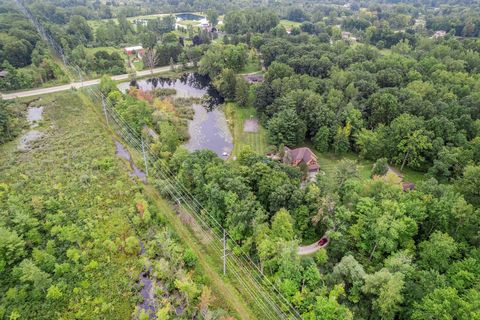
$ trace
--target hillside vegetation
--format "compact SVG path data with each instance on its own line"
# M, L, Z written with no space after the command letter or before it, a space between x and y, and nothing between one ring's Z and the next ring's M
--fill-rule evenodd
M129 174L130 164L115 156L115 145L111 134L103 126L97 114L74 93L67 93L42 98L33 104L45 106L44 119L38 128L44 136L32 143L26 152L17 151L18 140L0 146L0 219L0 318L42 319L65 318L97 318L124 319L147 314L141 304L145 300L140 293L144 284L140 275L142 271L151 270L146 274L153 284L150 291L155 300L151 303L157 315L167 317L194 315L199 313L220 316L226 313L217 307L225 308L220 297L207 286L208 280L199 269L195 254L183 246L165 223L161 211L144 197L141 184Z

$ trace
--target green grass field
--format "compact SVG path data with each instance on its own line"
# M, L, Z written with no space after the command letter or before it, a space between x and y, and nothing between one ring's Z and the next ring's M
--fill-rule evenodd
M337 155L333 153L329 152L325 153L321 153L313 149L318 158L319 165L321 170L325 172L326 176L329 177L333 176L334 172L338 165L341 160L346 159L357 161L359 174L361 180L366 180L370 179L371 172L374 162L364 159L360 159L357 154L350 153L342 155ZM417 183L424 179L424 173L416 171L407 168L403 168L405 169L401 172L404 177L404 181L412 182ZM399 171L399 167L391 164L391 166ZM311 145L308 147L312 147Z
M42 96L41 101L30 98L23 100L37 106L44 106L44 118L37 129L44 135L32 143L26 152L17 151L18 139L0 146L0 183L8 187L8 194L22 204L22 213L42 229L42 237L29 245L25 258L30 258L32 247L44 250L48 241L58 263L67 262L66 252L69 248L80 248L83 261L95 260L99 267L94 271L88 271L80 261L70 273L51 275L52 282L62 288L63 297L52 303L47 303L25 291L25 298L10 300L9 305L21 311L21 318L71 318L87 316L122 319L130 318L138 297L134 286L141 269L138 258L131 255L125 255L120 252L106 253L99 245L106 239L116 239L122 234L133 235L135 231L125 213L131 208L135 187L125 170L127 166L116 158L112 139L98 122L97 115L83 105L77 95L71 92ZM51 231L55 228L71 228L69 235L85 235L71 242L64 242ZM109 311L102 310L100 315L96 300L109 302ZM89 284L79 294L72 294L74 287L80 287L81 282ZM56 210L46 211L50 199L55 199ZM0 225L9 224L8 215L0 215ZM7 204L6 198L0 207L2 213L8 212L3 205ZM36 210L29 209L34 200ZM6 292L5 283L0 290ZM31 310L36 310L39 314L33 315Z
M144 66L143 61L139 60L141 61L137 61L133 62L134 68L135 66L136 71L139 71L144 70Z
M187 26L191 26L195 27L200 25L200 21L194 20L183 20L176 22L180 25L187 27Z
M268 145L266 135L266 131L263 127L259 125L259 131L256 133L244 132L244 123L246 119L256 118L256 111L253 107L245 108L238 107L235 103L228 103L225 107L225 113L233 136L234 146L232 153L232 156L238 156L239 152L241 151L242 147L246 145L251 146L252 150L259 154L264 154Z
M149 20L163 17L164 16L170 15L170 13L160 13L158 14L144 15L129 17L126 19L130 22L133 23L133 21L138 19ZM93 30L94 31L98 28L100 24L105 23L109 21L113 21L117 22L119 21L115 18L111 18L113 19L90 20L87 21L89 25ZM195 23L198 24L200 23L198 21L190 20L184 20L178 23L181 24L186 25L190 24L194 25ZM197 15L204 16L202 13L198 12L187 12Z
M122 49L124 48L110 47L95 47L93 48L85 48L85 51L88 53L94 54L99 51L105 51L109 53L110 54L114 52L117 52L122 55L125 55Z
M357 161L360 178L363 180L370 179L370 174L373 163L367 160L359 160L355 154L337 155L333 153L321 153L314 150L314 151L318 158L318 162L322 171L324 171L327 177L332 177L340 161L346 159Z
M246 65L245 66L242 71L242 73L254 73L261 72L262 70L260 62L261 61L257 58L249 58Z
M284 26L286 28L296 27L301 25L301 23L297 22L284 19L280 20L280 25Z

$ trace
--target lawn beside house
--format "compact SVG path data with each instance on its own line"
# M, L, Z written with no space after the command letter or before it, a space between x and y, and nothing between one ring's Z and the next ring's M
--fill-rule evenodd
M321 171L324 171L327 177L332 177L340 161L346 159L357 161L358 166L359 176L361 180L366 180L370 179L371 171L373 167L374 162L366 159L361 159L358 155L351 153L340 155L330 152L326 152L322 153L312 149L317 156L319 165ZM410 182L417 183L423 180L424 176L424 173L412 170L413 169L405 168L401 173L404 177L404 182ZM399 168L391 163L390 165L391 167L396 169L400 172Z
M283 19L280 20L280 25L284 26L286 28L298 27L302 24L299 22Z
M242 74L247 73L257 73L262 72L262 66L258 53L253 49L249 51L248 58L246 65L244 67L241 72Z
M224 110L233 138L234 145L231 157L238 156L243 146L249 145L256 153L264 155L267 151L268 144L267 132L265 128L259 124L258 132L244 132L244 126L245 120L257 118L256 111L253 107L243 108L239 107L234 103L227 103ZM341 160L347 159L356 161L358 166L359 177L362 181L371 179L371 172L374 162L366 159L362 159L356 154L350 153L339 155L332 152L319 152L313 148L311 144L304 145L309 148L316 154L321 173L323 171L327 177L333 177L336 169ZM404 177L404 182L412 182L416 184L424 179L425 174L405 167L401 173ZM391 163L390 166L400 172L399 168Z
M253 107L243 108L239 107L234 103L227 103L224 110L233 138L234 146L232 152L232 157L238 155L243 146L247 145L251 147L253 151L259 154L265 154L268 145L266 131L259 123L258 132L244 132L244 126L245 120L256 118L256 111Z

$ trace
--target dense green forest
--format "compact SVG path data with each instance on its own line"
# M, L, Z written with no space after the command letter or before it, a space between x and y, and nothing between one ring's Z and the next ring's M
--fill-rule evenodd
M194 245L178 235L170 204L177 203L165 174L177 181L203 205L202 215L212 217L227 231L239 252L246 253L304 319L479 319L480 313L480 21L478 1L367 1L348 3L230 1L226 7L221 1L108 1L31 1L27 3L70 59L89 77L130 72L130 58L122 55L119 48L141 43L146 50L141 62L146 69L165 65L191 67L209 80L233 110L253 110L265 132L270 157L247 146L225 161L209 150L190 152L182 146L189 138L188 125L194 114L191 105L203 102L199 99L177 98L173 89L146 90L133 87L122 93L108 76L104 76L99 87L107 102L151 148L150 178L146 186L128 174L128 165L115 156L114 142L101 125L101 109L90 106L85 94L71 92L33 101L27 106L46 105L46 121L39 124L43 135L27 153L16 150L13 141L26 127L24 101L0 101L0 318L69 318L148 319L140 278L146 273L154 283L155 316L159 319L244 317L234 312L230 295L222 296L211 273L201 258L212 260L207 251L193 251ZM8 75L0 79L0 89L10 90L37 85L64 77L61 67L31 25L13 6L4 5L0 11L0 59ZM285 156L285 149L308 146L317 157L330 156L337 160L330 174L323 167L313 181L306 180L307 166L292 166L276 160L271 155ZM203 12L216 30L177 26L173 12ZM311 255L298 255L298 247L312 243L326 236L329 244ZM25 68L54 76L30 82ZM157 13L167 13L139 24L128 18ZM406 171L415 175L415 183L401 179ZM252 73L262 79L251 84L245 78ZM158 192L166 201L151 197ZM23 53L10 55L12 48Z
M35 87L47 83L60 83L66 81L64 74L49 51L45 43L41 40L34 27L23 14L19 12L13 3L7 1L0 4L0 70L5 73L0 78L0 90L11 90Z

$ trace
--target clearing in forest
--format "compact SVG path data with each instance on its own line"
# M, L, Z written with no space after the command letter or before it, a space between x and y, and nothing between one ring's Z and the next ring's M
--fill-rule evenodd
M238 156L243 146L250 146L252 150L259 154L265 154L268 145L266 131L259 123L256 117L256 110L252 107L242 108L233 103L228 103L225 108L225 112L233 136L234 146L232 153L232 156Z

